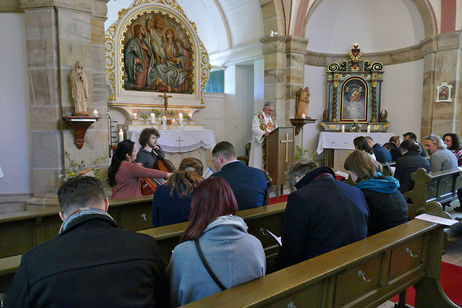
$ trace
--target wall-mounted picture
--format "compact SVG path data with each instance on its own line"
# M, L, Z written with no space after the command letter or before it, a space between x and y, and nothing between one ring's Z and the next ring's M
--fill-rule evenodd
M452 101L451 94L452 89L452 85L449 84L445 82L442 82L441 85L437 86L437 93L436 102L450 102Z
M144 14L133 20L125 34L123 45L124 65L124 90L149 91L183 93L189 94L193 92L192 76L193 68L193 55L191 42L185 30L181 25L168 15L159 13Z
M341 121L367 121L367 107L368 87L366 82L362 79L358 77L352 77L343 83L341 91Z

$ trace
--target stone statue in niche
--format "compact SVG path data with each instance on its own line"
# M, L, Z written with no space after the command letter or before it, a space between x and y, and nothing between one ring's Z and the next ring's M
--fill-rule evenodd
M71 73L70 78L72 94L72 97L74 101L74 115L88 116L87 110L88 94L88 81L82 66L79 61L76 61L74 68Z
M302 88L297 92L296 97L296 117L297 119L304 118L308 118L308 110L310 94L309 91L309 87L305 87L304 89Z

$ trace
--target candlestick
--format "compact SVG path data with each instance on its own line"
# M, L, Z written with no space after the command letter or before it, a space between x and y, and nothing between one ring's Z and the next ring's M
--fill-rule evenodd
M137 119L137 114L135 111L132 115L132 119L135 120Z
M93 114L94 117L98 117L99 114L98 113L97 109L94 109Z
M162 120L163 124L162 122L163 126L164 131L166 128L167 130L167 120L166 116L163 116Z
M341 130L343 134L345 131L345 125L342 125Z
M151 124L155 124L156 119L155 114L156 113L152 113L150 114L151 116Z
M118 141L121 142L124 140L124 134L122 128L119 130L118 137Z
M369 124L367 127L367 133L370 133L371 131L371 127Z

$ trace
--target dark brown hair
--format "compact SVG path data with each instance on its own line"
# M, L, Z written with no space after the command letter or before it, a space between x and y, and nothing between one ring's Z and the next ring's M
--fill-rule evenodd
M233 192L229 184L221 177L211 177L201 182L197 187L194 192L191 204L191 210L189 219L189 223L181 238L181 242L192 240L199 238L208 225L219 217L230 214L235 215L238 209L236 200Z
M373 152L373 151L369 144L367 139L363 136L358 136L360 137L356 137L353 141L354 145L358 150L368 152L366 153L372 154Z
M153 128L146 128L142 130L142 131L139 138L139 142L142 147L145 147L147 144L151 136L151 135L155 135L158 139L160 136L160 135L157 129Z
M421 149L420 150L420 146L410 139L409 139L402 142L399 147L400 149L404 149L408 151L411 151L419 153Z
M102 202L105 200L104 188L102 182L93 177L85 176L77 176L69 179L62 185L60 187L57 194L60 207L63 213L68 215L78 209L82 208L89 207L95 203Z
M108 178L108 182L111 187L116 185L115 177L118 170L122 162L122 161L127 160L126 154L131 155L132 151L133 153L134 143L133 141L126 139L128 140L124 140L118 144L116 150L115 150L112 158L110 167L109 167L107 176Z
M398 147L400 143L400 136L392 136L391 138L390 136L389 142L394 144Z
M170 194L172 197L175 191L181 199L186 197L192 193L199 183L203 180L202 176L203 172L203 164L198 158L188 157L184 158L180 164L179 169L172 174L167 181L167 184L170 188Z
M220 153L225 159L230 160L236 157L236 151L233 145L230 143L226 141L222 141L218 143L217 143L213 149L212 152L213 157L217 157Z

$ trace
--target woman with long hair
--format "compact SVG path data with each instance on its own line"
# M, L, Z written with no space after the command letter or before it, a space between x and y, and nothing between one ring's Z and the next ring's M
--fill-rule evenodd
M192 197L194 190L202 180L203 168L202 162L196 158L189 157L183 159L179 167L169 178L166 183L157 187L152 202L152 212L153 226L156 227L183 222L188 221L190 210Z
M154 169L143 168L140 164L133 162L136 158L136 150L134 144L131 140L124 140L118 144L116 149L114 152L108 172L108 182L112 189L112 194L111 199L116 199L137 198L142 197L140 178L168 178L170 173Z
M375 161L367 154L361 151L354 151L345 159L344 167L351 177L357 188L361 189L366 199L369 209L370 214L368 230L368 236L378 233L408 221L408 206L402 194L398 191L399 183L395 178L388 176L383 176L380 171L382 166Z
M446 145L448 150L450 150L457 158L458 162L458 166L462 166L462 148L460 144L460 140L457 134L451 133L446 133L443 137L443 141Z
M376 158L372 148L369 144L368 140L363 136L357 136L353 141L355 148L355 150L366 152L368 154L376 161Z
M399 181L400 185L399 190L403 193L407 191L412 190L414 186L414 182L411 176L418 168L424 168L429 174L431 170L429 162L425 157L421 156L420 151L421 151L420 146L413 141L409 139L403 141L400 145L400 149L403 156L396 161L396 168L394 173L394 177Z
M237 203L229 184L222 177L211 177L201 182L197 187L193 195L189 223L181 238L181 242L173 251L170 266L170 279L172 304L176 306L183 305L260 277L264 275L266 266L264 252L260 240L247 233L247 226L241 217L235 216L237 209ZM209 270L205 267L204 263L208 264Z

